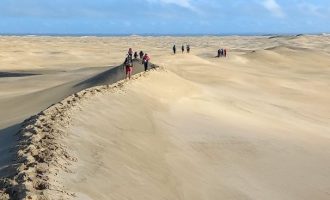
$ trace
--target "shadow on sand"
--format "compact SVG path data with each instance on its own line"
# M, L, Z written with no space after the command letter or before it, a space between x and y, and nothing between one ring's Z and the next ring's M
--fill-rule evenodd
M97 75L90 78L75 85L74 88L79 88L79 90L81 90L92 87L96 86L105 85L109 85L117 82L121 80L125 79L125 75L124 68L123 64L116 67L114 67ZM144 71L144 65L143 65L141 60L139 59L134 59L133 62L134 68L133 66L133 71L132 75L140 73ZM148 69L156 68L157 66L151 63L149 63L149 65Z
M55 103L60 101L66 97L85 89L96 86L105 85L109 85L121 80L125 79L125 72L123 66L124 65L120 65L116 67L111 67L110 69L100 73L85 80L80 81L71 82L50 88L45 90L30 94L24 96L24 99L28 99L30 100L23 105L17 105L18 109L25 109L28 107L32 108L36 107L37 109L29 111L33 113L37 113L49 106ZM16 134L21 128L21 122L16 124L0 130L0 179L14 176L16 172L17 161L16 158L17 153L18 137ZM137 74L144 71L144 67L140 59L135 59L133 62L134 66L133 70L133 74ZM149 69L156 68L159 66L149 63ZM0 191L2 186L0 184ZM22 102L19 99L18 102ZM7 75L2 74L3 76Z
M41 75L39 74L28 73L14 72L0 72L0 78L16 77L32 76L37 75Z
M16 124L0 130L0 178L4 178L13 175L14 172L15 174L15 170L12 165L15 160L16 154L17 153L15 150L17 146L18 142L18 138L17 138L16 134L19 130L21 126L19 122L18 124Z

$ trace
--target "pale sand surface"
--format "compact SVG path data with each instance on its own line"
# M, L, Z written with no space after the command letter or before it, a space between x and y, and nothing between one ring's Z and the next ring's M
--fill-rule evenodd
M0 175L7 173L5 169L15 152L8 153L9 148L15 144L14 131L19 129L18 125L22 120L71 94L73 85L105 70L110 66L116 66L121 63L129 46L138 50L142 49L150 54L153 62L164 67L122 85L114 89L105 89L89 97L77 96L83 100L78 102L75 109L70 109L70 103L59 111L67 125L65 129L56 121L51 125L62 131L58 140L67 146L66 150L74 159L61 162L69 165L64 171L60 166L57 175L51 174L50 182L80 199L290 199L330 199L330 94L330 36L305 36L300 37L179 37L157 37L103 38L1 37L0 70L42 74L33 76L0 78L0 153ZM171 48L174 42L178 48L186 41L193 47L190 55L171 55ZM225 59L214 58L216 50L221 47L229 49L229 57ZM51 190L46 193L55 199L62 194Z

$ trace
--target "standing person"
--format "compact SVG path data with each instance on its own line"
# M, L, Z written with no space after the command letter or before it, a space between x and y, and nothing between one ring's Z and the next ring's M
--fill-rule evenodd
M176 54L176 45L174 45L173 48L173 53Z
M188 53L190 53L190 45L188 45L186 46L187 52Z
M217 57L220 57L221 53L219 48L217 52Z
M133 55L133 51L132 48L129 48L128 53L131 57L132 59Z
M138 55L136 51L134 54L134 58L137 59L138 57Z
M126 79L129 78L130 80L132 72L133 68L133 64L132 57L128 54L124 62L124 63L123 67L124 65L126 72Z
M146 53L143 58L143 62L145 71L149 70L148 69L148 65L150 58L147 53Z
M220 57L224 56L223 55L223 49L220 49Z
M183 44L181 48L182 52L183 54L185 49L184 46Z
M141 50L139 53L140 59L142 59L144 55L144 52Z
M227 51L228 50L224 49L224 57L226 57L227 53Z

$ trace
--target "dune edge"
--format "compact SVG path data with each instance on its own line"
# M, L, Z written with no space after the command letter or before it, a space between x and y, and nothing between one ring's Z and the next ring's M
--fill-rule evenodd
M15 134L19 143L15 149L16 159L9 167L14 173L7 177L0 179L0 200L15 199L47 199L51 196L61 196L61 198L69 198L76 195L68 191L61 187L61 183L57 182L53 180L61 170L68 173L72 172L68 169L72 162L77 162L77 158L71 155L66 146L60 143L60 139L66 136L65 130L70 126L71 118L71 112L79 108L79 104L84 100L90 99L98 93L113 92L120 90L130 82L126 80L122 80L110 85L97 86L85 89L69 96L35 115L32 116L22 122L20 130ZM139 73L132 76L131 80L135 80L144 76L155 70L166 70L162 67L158 67L149 70L147 73Z

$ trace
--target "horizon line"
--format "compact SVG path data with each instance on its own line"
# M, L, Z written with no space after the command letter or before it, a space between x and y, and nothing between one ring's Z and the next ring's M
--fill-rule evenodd
M326 35L330 34L330 32L326 32L322 33L321 32L309 33L296 33L292 32L294 33L170 33L172 34L166 33L144 33L140 34L132 33L0 33L0 36L58 36L79 37L90 36L99 37L110 36L114 37L127 36L292 36L313 35Z

